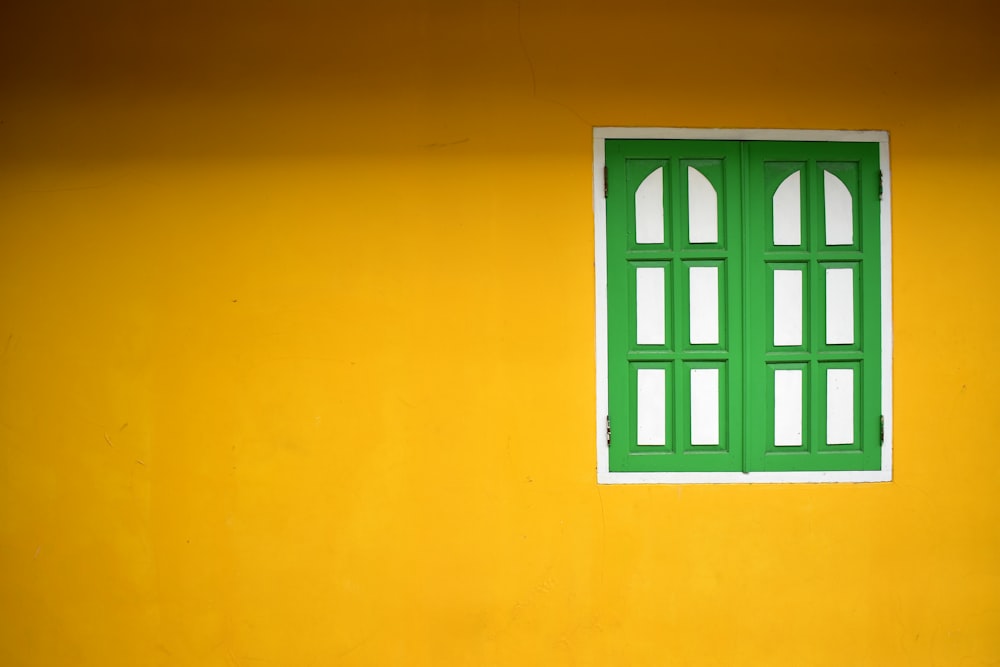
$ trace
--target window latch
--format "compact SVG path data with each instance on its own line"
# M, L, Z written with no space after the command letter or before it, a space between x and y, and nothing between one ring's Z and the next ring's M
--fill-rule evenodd
M611 429L610 416L606 416L606 443L610 448L611 440Z
M885 436L885 419L883 414L880 418L880 445L884 444Z

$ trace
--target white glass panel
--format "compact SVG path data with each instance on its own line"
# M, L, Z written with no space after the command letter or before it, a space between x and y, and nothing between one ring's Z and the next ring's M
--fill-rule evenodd
M664 240L663 176L663 171L662 167L655 170L647 176L637 189L635 195L636 237L636 244L662 244Z
M785 179L776 190L773 197L773 242L775 246L796 246L801 244L801 207L800 184L800 172L796 171Z
M798 346L802 344L802 270L775 270L773 274L774 284L774 313L773 334L775 346Z
M853 268L833 268L826 270L826 341L828 345L847 344L854 344L854 299Z
M776 370L774 377L774 429L775 446L802 446L802 370Z
M854 444L854 369L827 369L827 444Z
M665 369L638 369L637 374L637 445L666 445L666 428Z
M690 377L691 411L691 445L719 445L719 369L692 369Z
M699 171L693 167L688 167L689 242L693 244L718 243L718 210L717 194L711 182Z
M825 212L825 225L826 245L830 246L843 245L851 245L853 241L853 212L852 197L846 185L836 176L830 172L824 170Z
M718 267L690 267L689 272L690 343L695 344L718 344L719 340L718 272Z
M642 344L661 345L665 343L665 324L664 267L643 267L636 270L636 321L637 343Z

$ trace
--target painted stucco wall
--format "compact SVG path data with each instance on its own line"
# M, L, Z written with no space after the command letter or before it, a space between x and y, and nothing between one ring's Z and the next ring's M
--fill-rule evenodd
M131 2L24 2L3 9L0 37L0 665L996 665L1000 659L1000 411L997 278L1000 86L1000 21L993 2L776 3L544 2ZM895 480L889 484L825 485L598 487L595 474L592 131L594 125L885 129L890 132L894 206Z

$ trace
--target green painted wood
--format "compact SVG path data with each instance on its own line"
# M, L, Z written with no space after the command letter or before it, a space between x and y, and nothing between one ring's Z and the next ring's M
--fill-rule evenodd
M608 174L607 223L609 404L613 433L609 459L611 471L711 471L872 470L880 467L881 358L880 233L878 193L878 145L869 143L643 140L608 140L605 145ZM718 345L691 345L690 338L688 271L692 265L719 267L720 336ZM636 373L639 368L666 368L667 445L636 445ZM803 271L803 345L792 347L773 346L773 270L791 268ZM636 345L635 270L646 265L665 268L665 344ZM692 368L720 369L720 445L691 445L689 377ZM852 345L826 344L825 269L850 266L855 269L855 331ZM803 446L778 448L774 443L774 371L783 368L803 370ZM849 446L826 444L826 370L851 367L855 372L855 442ZM689 244L687 172L692 165L710 181L718 194L720 227L717 244ZM823 170L839 176L853 196L855 226L852 246L824 247ZM800 246L774 246L772 198L777 186L793 171L801 170L802 229ZM648 175L663 168L664 243L636 244L634 192Z
M611 471L739 471L742 466L742 409L737 388L742 386L742 337L739 328L742 306L742 208L740 198L740 150L738 142L630 140L607 140L606 155L609 178L607 208L608 281L609 409L613 434L609 460ZM640 368L665 368L668 377L667 446L638 446L635 400L636 371ZM659 346L635 344L635 269L644 266L663 266L666 270L666 344ZM690 338L688 271L693 266L719 266L720 337L717 345L691 345ZM691 445L689 377L692 368L720 368L720 445ZM695 167L711 182L718 196L719 226L717 244L691 244L688 239L688 167ZM665 229L663 244L636 244L634 193L644 179L658 168L663 168Z
M747 391L747 440L749 470L786 471L876 470L880 468L881 360L880 229L878 190L878 144L818 142L752 142L748 143L746 293L746 380L749 387L766 387L764 392ZM803 346L776 348L773 344L773 270L780 268L804 269ZM802 447L779 447L774 445L774 370L793 367L804 370L803 441ZM845 345L826 344L826 268L852 267L855 271L854 296L854 344ZM826 371L832 368L851 368L855 371L854 444L834 445L826 443ZM802 169L802 246L773 246L771 197L780 183L793 167ZM841 178L852 195L854 227L852 246L825 246L824 169Z

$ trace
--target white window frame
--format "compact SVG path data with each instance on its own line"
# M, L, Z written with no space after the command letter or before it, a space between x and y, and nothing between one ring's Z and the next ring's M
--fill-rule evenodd
M614 127L594 127L593 193L595 249L596 369L596 432L598 484L781 483L860 482L887 482L892 480L893 420L892 411L892 275L891 252L891 175L889 161L889 132L873 130L698 129L689 128ZM689 140L866 142L879 144L879 163L882 176L882 195L880 204L882 347L881 397L884 433L881 455L881 469L875 471L720 472L612 472L609 468L609 449L607 441L608 389L607 272L605 175L605 143L606 139L685 139Z

